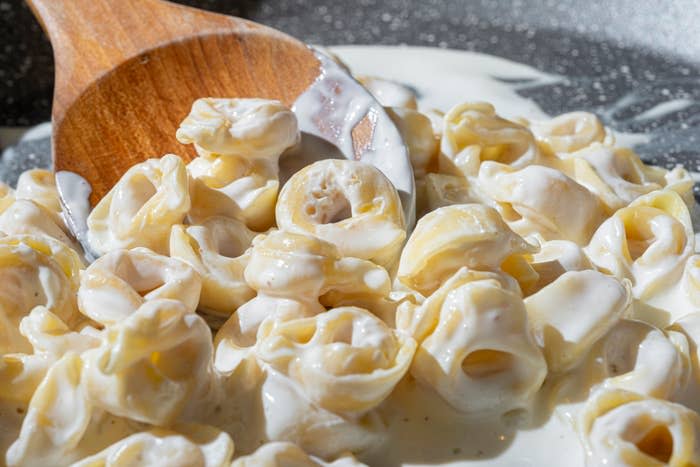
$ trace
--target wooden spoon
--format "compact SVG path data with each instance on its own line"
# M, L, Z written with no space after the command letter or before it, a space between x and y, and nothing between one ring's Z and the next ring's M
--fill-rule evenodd
M52 118L53 128L53 159L55 172L70 171L81 175L91 186L90 204L95 205L129 167L148 158L174 153L188 159L196 156L192 149L177 142L174 133L195 99L203 97L257 97L277 99L290 106L301 96L306 104L317 104L323 112L304 112L314 117L300 121L301 130L346 147L351 137L350 154L344 150L345 157L367 160L382 169L401 192L409 223L413 212L413 183L407 154L396 128L378 103L337 65L299 41L273 29L245 20L207 12L158 0L26 0L49 36L53 47L56 72ZM346 128L345 113L355 109L358 99L366 102L364 118L353 120L351 128ZM379 154L373 148L382 148L384 155Z

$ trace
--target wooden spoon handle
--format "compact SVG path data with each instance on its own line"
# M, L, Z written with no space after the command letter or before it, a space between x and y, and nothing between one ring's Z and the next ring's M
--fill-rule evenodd
M207 12L158 0L26 0L49 37L53 47L56 70L56 88L62 90L61 94L55 96L54 108L59 110L76 99L87 86L124 61L159 46L190 35L229 32L239 29L256 29L260 26L245 20Z

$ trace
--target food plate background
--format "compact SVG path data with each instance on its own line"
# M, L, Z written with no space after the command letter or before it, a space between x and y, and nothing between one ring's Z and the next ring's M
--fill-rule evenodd
M248 18L282 30L307 42L319 44L402 44L471 50L508 58L566 78L550 83L521 87L520 93L533 99L546 113L555 114L578 109L596 112L611 128L626 133L647 133L649 137L635 147L646 160L669 168L680 162L694 172L700 172L700 28L695 20L700 16L700 2L693 0L656 1L652 0L421 0L182 0L181 3ZM0 0L0 128L0 147L8 148L24 128L49 119L53 76L51 48L22 0ZM22 169L47 164L49 145L45 132L39 132L37 138L6 151L0 163L0 179L13 182Z

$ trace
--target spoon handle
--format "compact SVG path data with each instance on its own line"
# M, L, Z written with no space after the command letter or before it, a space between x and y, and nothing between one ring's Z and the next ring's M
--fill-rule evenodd
M86 90L89 85L128 59L141 55L157 47L190 35L229 32L236 29L251 29L257 26L245 20L207 12L159 0L26 0L34 14L40 22L52 43L56 70L56 90L54 102L54 119L62 117L64 109Z

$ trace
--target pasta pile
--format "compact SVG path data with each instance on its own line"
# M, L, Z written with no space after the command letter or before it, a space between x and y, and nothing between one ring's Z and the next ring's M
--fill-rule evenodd
M88 242L100 258L88 265L64 223L52 173L39 169L23 173L16 188L0 187L0 448L7 466L350 466L364 465L354 458L382 445L388 434L382 407L402 381L417 381L463 417L500 417L517 411L537 415L563 401L586 400L576 423L590 465L700 465L700 417L688 403L700 385L700 266L690 214L694 205L691 176L680 167L670 171L644 165L632 150L617 147L613 137L594 115L577 111L545 121L506 121L489 103L460 103L445 113L417 110L415 96L402 87L382 99L406 141L416 178L418 223L408 232L398 192L378 169L357 161L324 159L305 167L280 187L279 158L301 139L295 114L271 99L198 99L175 136L183 144L193 144L199 156L187 164L175 154L148 160L131 168L90 213ZM379 78L363 78L370 88L378 86Z

